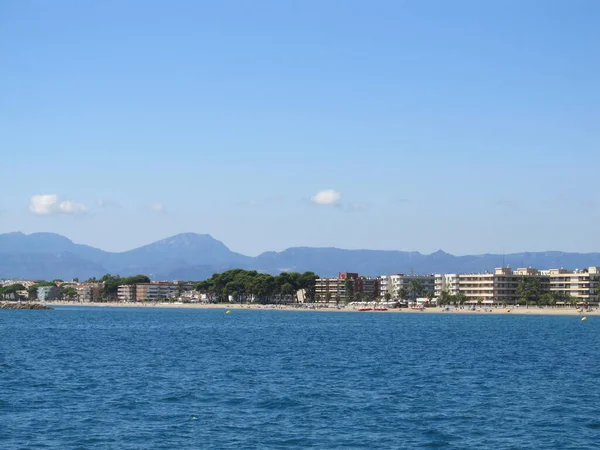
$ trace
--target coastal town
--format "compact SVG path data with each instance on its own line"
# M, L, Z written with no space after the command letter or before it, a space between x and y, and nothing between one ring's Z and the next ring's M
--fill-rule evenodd
M0 287L0 298L5 301L32 301L47 303L64 301L84 303L120 303L124 304L149 303L178 303L313 304L326 307L375 304L384 307L419 307L454 305L486 306L529 305L560 307L598 306L600 299L600 267L589 267L581 270L520 268L514 270L505 266L492 272L453 274L394 274L369 277L351 272L340 272L337 277L321 278L312 272L301 274L284 272L276 276L238 269L228 271L201 282L179 281L154 281L144 275L125 278L107 275L98 280L94 278L81 282L77 279L69 281L57 280L2 280Z

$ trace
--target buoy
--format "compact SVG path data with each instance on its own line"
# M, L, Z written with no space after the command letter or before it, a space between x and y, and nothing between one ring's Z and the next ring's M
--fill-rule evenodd
M584 317L580 320L583 321L587 321L587 317Z
M227 309L226 314L230 314L231 312L232 311L228 310Z

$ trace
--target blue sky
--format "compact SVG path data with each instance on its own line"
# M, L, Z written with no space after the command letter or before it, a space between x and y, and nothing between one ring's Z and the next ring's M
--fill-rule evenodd
M236 251L251 255L298 245L451 252L457 254L549 250L600 251L594 231L600 218L598 191L600 127L600 3L594 0L402 1L106 1L100 2L7 0L0 2L0 162L2 170L0 193L0 232L54 231L80 242L115 251L125 250L180 232L209 233Z

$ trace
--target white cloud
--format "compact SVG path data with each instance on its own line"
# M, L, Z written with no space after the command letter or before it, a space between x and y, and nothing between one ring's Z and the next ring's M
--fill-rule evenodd
M321 205L334 205L338 204L341 199L341 195L339 192L332 189L329 189L320 191L310 199L315 203Z
M59 213L73 215L82 214L86 212L87 210L84 205L70 200L63 200L62 202L56 194L43 194L41 195L36 195L31 197L29 207L30 212L39 215L50 215Z
M165 208L163 204L161 203L155 203L150 205L150 210L156 213L163 213L165 210Z
M97 207L102 209L117 208L121 208L120 204L114 201L105 199L100 199L96 201L96 205Z
M80 214L85 212L86 208L82 204L68 200L61 202L58 206L59 211L66 214Z

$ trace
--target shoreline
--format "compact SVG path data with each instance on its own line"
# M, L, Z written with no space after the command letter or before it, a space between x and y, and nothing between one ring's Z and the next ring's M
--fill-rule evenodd
M456 308L452 307L448 309L440 307L426 308L422 310L406 308L396 309L390 309L386 311L360 311L354 307L328 308L324 307L320 308L298 307L290 305L253 305L220 303L216 304L190 303L121 303L117 302L101 303L65 302L48 302L43 304L47 306L73 306L92 307L125 308L184 309L211 309L234 310L254 310L323 312L336 313L345 312L371 314L393 313L416 314L430 314L495 315L551 315L574 316L591 316L600 315L600 309L595 309L588 311L580 311L574 308L540 308L536 307L500 308L478 308L474 310Z

